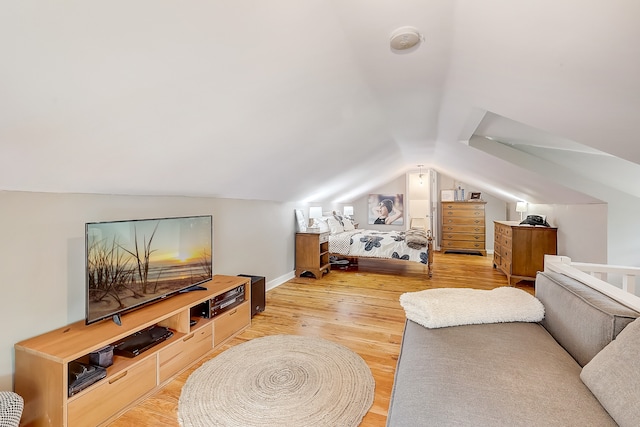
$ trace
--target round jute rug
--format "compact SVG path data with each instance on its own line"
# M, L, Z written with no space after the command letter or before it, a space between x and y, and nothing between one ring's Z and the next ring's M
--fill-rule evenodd
M236 426L358 426L373 403L375 383L370 370L362 358L344 346L319 338L288 335L276 335L253 339L229 349L204 364L190 375L181 392L178 409L178 420L182 427Z

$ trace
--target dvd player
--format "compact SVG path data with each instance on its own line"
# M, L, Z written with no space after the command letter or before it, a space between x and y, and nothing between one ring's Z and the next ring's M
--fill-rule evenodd
M70 397L83 390L98 381L106 377L107 370L104 367L96 366L78 362L79 361L73 361L68 363L68 396Z
M173 336L173 332L168 329L168 328L156 325L152 326L137 332L113 344L115 354L127 357L134 357L160 343Z

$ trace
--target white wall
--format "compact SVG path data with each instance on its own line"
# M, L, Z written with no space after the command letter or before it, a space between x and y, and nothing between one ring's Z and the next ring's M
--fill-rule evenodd
M0 192L0 257L2 264L0 271L0 316L5 329L0 340L0 390L12 390L14 357L13 345L22 340L82 319L85 315L84 250L84 223L94 221L190 215L214 215L214 274L248 274L265 276L269 287L293 277L294 264L295 228L294 205L271 202L188 197L118 196L104 195Z
M577 262L608 263L608 206L605 202L601 204L574 204L570 205L558 204L529 204L523 216L530 214L547 215L547 221L552 226L558 227L558 254L568 256ZM509 220L520 221L520 214L515 211L515 203L509 205Z
M324 211L329 211L334 210L342 212L344 205L354 206L354 220L359 223L359 228L374 229L397 230L405 230L408 226L407 221L408 215L404 212L404 218L403 225L384 225L368 224L368 214L369 210L368 201L368 194L349 203L333 204L327 201L309 204L315 206L322 205ZM381 194L388 195L403 194L406 203L407 192L406 189L406 178L404 174L395 179L375 189L370 191L370 194Z

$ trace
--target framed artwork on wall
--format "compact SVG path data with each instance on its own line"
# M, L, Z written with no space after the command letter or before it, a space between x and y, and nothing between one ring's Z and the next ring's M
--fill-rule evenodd
M306 232L307 230L307 221L304 215L304 212L300 209L295 209L295 212L297 224L297 231L300 232Z
M481 200L481 193L479 192L471 192L470 195L470 200Z
M369 213L368 218L368 224L397 225L404 225L404 195L402 194L389 195L377 194L370 194L368 200Z
M442 190L441 193L441 201L454 201L455 199L455 190Z

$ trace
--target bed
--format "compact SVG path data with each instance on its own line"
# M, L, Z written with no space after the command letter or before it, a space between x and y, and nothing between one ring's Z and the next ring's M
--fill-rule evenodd
M431 233L420 228L397 231L366 229L357 228L351 219L336 214L321 218L321 226L324 232L329 231L329 252L332 259L345 259L357 264L361 259L374 260L381 263L388 263L400 265L410 263L415 263L422 266L428 277L432 277L433 247Z

